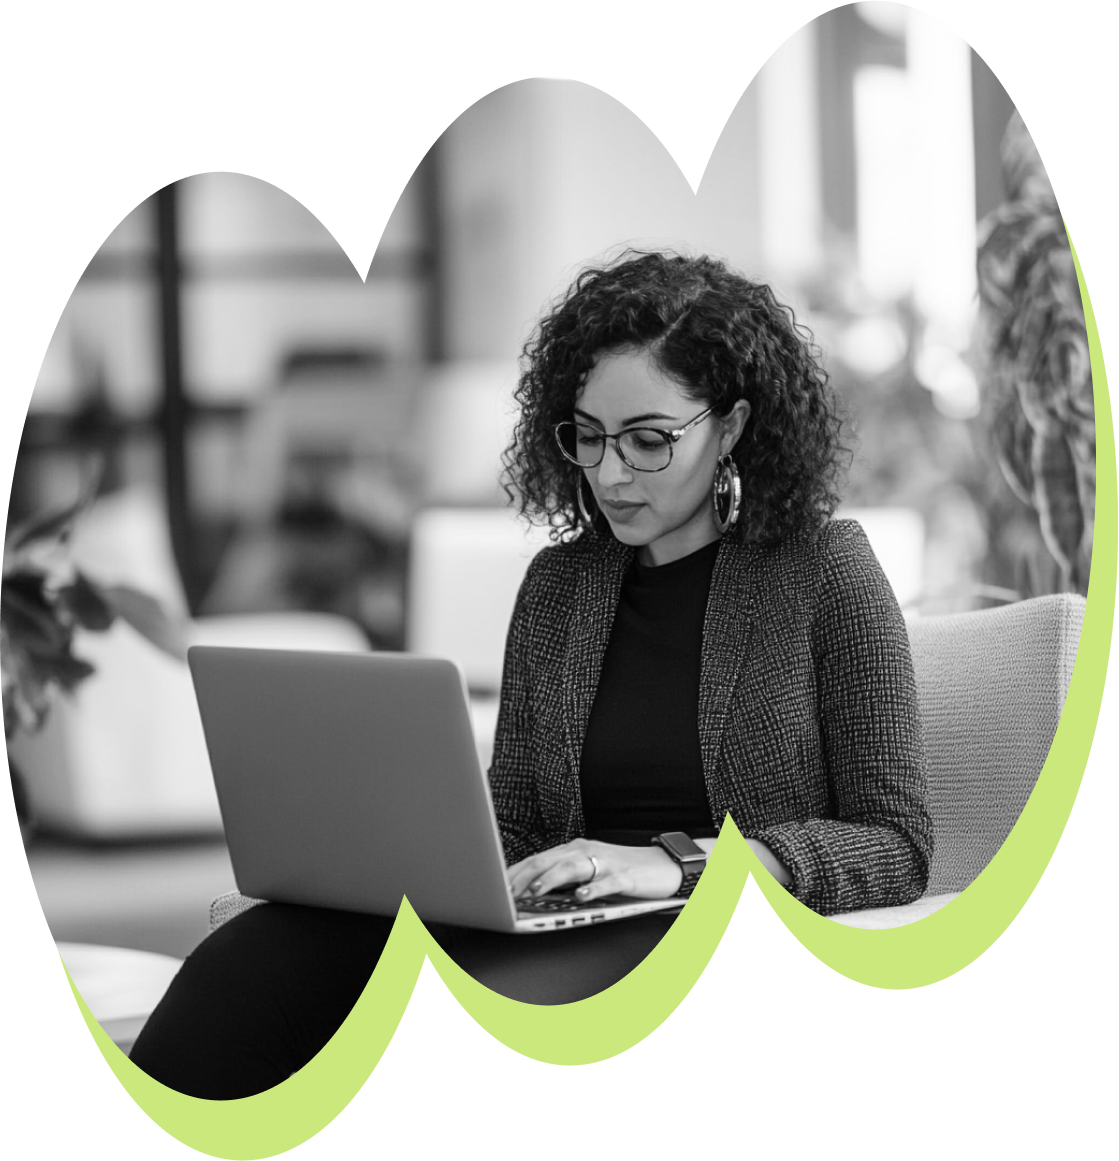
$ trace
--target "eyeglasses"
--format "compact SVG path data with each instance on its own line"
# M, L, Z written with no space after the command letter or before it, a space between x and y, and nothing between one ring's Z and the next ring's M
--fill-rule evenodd
M612 440L619 458L631 469L643 472L657 472L665 470L671 463L674 444L685 434L712 414L713 408L708 408L682 427L674 430L635 427L613 434L604 432L598 428L579 421L564 421L555 425L554 432L559 448L566 459L580 467L587 469L597 467L603 460L607 441Z

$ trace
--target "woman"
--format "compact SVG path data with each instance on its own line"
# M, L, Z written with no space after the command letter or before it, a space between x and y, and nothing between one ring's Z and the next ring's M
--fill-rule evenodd
M539 554L526 580L511 627L491 784L506 846L514 890L546 891L592 877L583 898L616 892L659 898L681 879L680 868L648 841L661 830L686 830L707 849L728 811L766 868L808 906L825 913L906 902L923 892L931 852L924 769L907 636L891 591L857 525L826 522L835 508L839 425L822 370L791 315L763 284L750 283L714 260L653 253L585 273L537 331L517 393L522 415L505 463L523 513L544 512L568 543Z
M858 525L829 521L837 501L839 422L812 347L767 287L746 280L711 258L634 253L581 275L528 344L517 398L522 412L506 461L506 484L524 514L549 520L560 542L535 557L520 592L508 636L491 784L514 894L526 902L563 887L587 901L612 892L659 899L688 895L728 813L767 869L807 905L823 913L908 902L924 891L931 852L924 765L906 631L891 591ZM277 1083L316 1054L352 1007L378 958L392 922L381 918L274 904L254 909L218 930L192 954L136 1043L132 1060L171 1087L211 1099L245 1095ZM660 913L621 922L526 938L442 927L432 931L466 971L506 995L548 1004L598 992L633 969L672 922Z

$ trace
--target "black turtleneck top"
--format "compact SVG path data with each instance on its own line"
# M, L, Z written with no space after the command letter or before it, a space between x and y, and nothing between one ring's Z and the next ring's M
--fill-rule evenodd
M645 845L653 835L680 829L693 837L715 835L702 769L698 724L698 704L703 628L712 573L719 546L718 539L694 553L662 566L641 565L635 558L624 580L583 745L580 778L586 837L626 845Z

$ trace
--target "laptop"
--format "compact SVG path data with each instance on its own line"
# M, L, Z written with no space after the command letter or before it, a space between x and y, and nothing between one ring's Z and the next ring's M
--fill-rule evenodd
M404 895L423 920L504 932L530 934L608 922L652 911L680 910L681 899L645 900L615 896L582 904L568 893L515 902L507 885L501 841L487 781L478 761L462 671L450 660L386 653L348 653L194 646L188 656L237 887L244 895L268 900L395 916Z

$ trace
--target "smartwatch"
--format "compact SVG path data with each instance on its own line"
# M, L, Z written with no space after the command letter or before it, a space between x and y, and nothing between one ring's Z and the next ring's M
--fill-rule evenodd
M681 868L683 877L681 885L674 897L687 898L691 895L706 865L707 855L686 833L677 831L664 833L651 839L652 844L661 847Z

